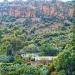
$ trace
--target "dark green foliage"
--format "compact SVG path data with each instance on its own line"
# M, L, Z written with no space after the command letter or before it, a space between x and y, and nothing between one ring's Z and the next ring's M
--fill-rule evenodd
M12 16L8 16L4 15L6 16L1 16L0 19L1 21L8 22L12 22L16 21L16 17Z
M37 11L36 15L41 19L39 22L33 23L31 17L25 18L22 19L25 21L21 22L16 22L18 18L16 18L12 16L4 16L0 17L1 22L5 23L1 25L0 26L0 53L1 55L5 54L8 56L4 56L0 57L0 75L75 75L75 40L75 36L74 31L75 33L75 27L72 26L71 23L75 23L75 18L68 16L70 17L66 19L70 21L69 23L64 23L65 18L63 21L60 17L56 16L51 16L47 14L45 14L41 12L39 12L40 9L35 10ZM24 53L37 53L42 56L56 56L57 58L53 60L50 61L50 65L43 65L39 66L35 65L31 65L30 59L31 60L33 60L34 63L35 61L34 59L31 59L31 55L28 59L21 57L21 52ZM51 6L57 5L56 4L56 0L54 0L51 2L55 4ZM58 9L60 13L62 11ZM72 31L72 27L74 28ZM50 8L50 5L49 6ZM70 45L67 45L68 44ZM53 73L55 74L52 74Z
M60 73L62 72L65 73L65 75L72 75L72 74L75 71L75 51L73 49L72 45L67 45L63 52L59 54L55 62L55 67L57 71ZM62 70L64 70L62 71ZM64 72L63 72L64 71Z
M15 58L12 56L0 56L0 62L9 62L7 63L15 61Z
M47 66L40 66L36 67L31 65L21 64L16 63L18 64L9 64L5 63L7 64L2 64L1 67L1 75L6 75L4 74L9 75L47 75L48 71L48 70Z
M28 18L26 18L26 19L23 23L24 26L29 27L32 25L32 21L30 17Z
M41 45L41 50L43 54L44 52L44 55L52 56L56 56L58 52L57 49L53 48L49 43L46 43Z

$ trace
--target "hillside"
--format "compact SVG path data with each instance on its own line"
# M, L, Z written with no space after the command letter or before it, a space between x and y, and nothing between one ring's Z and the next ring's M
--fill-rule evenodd
M1 25L0 26L1 26L2 35L1 36L2 36L2 39L1 40L2 43L1 43L2 44L1 46L3 46L3 47L1 47L1 51L4 49L5 51L9 49L8 47L10 46L11 47L12 46L12 50L16 51L17 50L17 51L19 50L19 51L23 51L23 52L37 52L38 51L38 52L41 52L41 47L46 43L50 44L51 46L53 46L53 49L55 49L56 50L56 52L62 51L63 47L65 47L65 46L67 43L70 43L72 39L72 35L74 34L72 32L71 30L72 30L72 27L73 27L73 10L74 10L74 7L73 7L73 2L66 2L66 3L61 1L55 0L54 1L52 0L52 1L42 1L42 2L34 0L33 1L27 1L24 3L23 1L19 2L16 1L16 2L12 2L10 3L10 2L5 2L2 4L2 3L0 3L1 4L0 9L2 9L2 11L0 11L3 14L1 15L0 20L1 20ZM13 13L13 12L10 12L10 10L12 11L15 6L16 9L14 9L14 13L15 15L13 15L12 16L10 14ZM4 14L4 12L8 11L9 12L9 14ZM22 6L23 8L26 7L25 10L23 9L21 13ZM27 14L25 14L25 16L23 16L23 14L21 14L22 13L24 12L24 13L27 13ZM29 16L27 15L29 12L31 15L29 15ZM34 16L31 16L33 14L35 15L35 17ZM20 15L17 15L18 13L20 13ZM7 6L5 10L5 6ZM31 14L31 11L33 12L32 14ZM33 11L35 11L35 14L34 13ZM16 3L19 3L16 5ZM8 9L8 7L11 9ZM31 10L33 8L34 10ZM19 45L22 47L19 47ZM15 5L13 6L13 4ZM24 4L26 4L25 6ZM19 11L18 9L20 9ZM57 54L55 53L55 55ZM59 5L60 5L60 8ZM3 44L6 44L6 45ZM19 8L19 7L21 7ZM26 10L27 9L27 11ZM14 43L12 44L12 43ZM12 45L10 46L10 45ZM16 46L14 47L14 46ZM22 4L23 4L23 5ZM3 9L2 8L3 8ZM8 10L7 10L8 9ZM6 10L6 11L5 11ZM18 10L18 11L17 11ZM30 11L29 10L30 10ZM2 12L3 12L3 13ZM3 46L4 45L4 46ZM5 46L5 47L4 47ZM31 50L31 51L30 51Z
M0 75L75 75L75 49L74 30L75 18L74 14L75 6L74 8L75 2L75 1L62 2L61 0L28 0L26 1L18 0L10 2L9 2L6 0L5 1L0 3Z

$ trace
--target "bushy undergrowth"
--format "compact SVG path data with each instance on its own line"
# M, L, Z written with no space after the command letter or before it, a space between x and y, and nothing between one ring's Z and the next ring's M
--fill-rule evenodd
M17 64L19 63L15 64L11 64L5 63L1 65L1 75L47 75L48 71L48 70L47 66L42 66L44 65L38 66L36 66L24 64Z

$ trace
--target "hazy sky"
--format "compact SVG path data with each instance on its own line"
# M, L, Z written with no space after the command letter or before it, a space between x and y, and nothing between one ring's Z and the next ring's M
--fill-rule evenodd
M71 0L61 0L65 2L68 1L73 1ZM0 0L1 3L3 0ZM12 0L7 0L10 1L14 1ZM27 0L23 0L25 1Z
M61 0L65 2L68 1L73 1L71 0Z

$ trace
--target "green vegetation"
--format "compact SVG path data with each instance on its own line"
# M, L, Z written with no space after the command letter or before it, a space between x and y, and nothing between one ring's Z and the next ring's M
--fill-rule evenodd
M36 67L31 65L21 64L13 64L9 63L11 64L2 64L1 67L1 74L3 75L7 74L5 75L47 75L48 71L48 70L47 66L43 66L43 65Z
M65 26L62 24L60 28L53 30L50 32L50 31L46 33L41 34L43 35L37 34L35 34L35 33L37 29L34 30L34 35L32 35L31 30L26 30L26 28L22 26L14 25L10 27L11 26L3 26L5 27L1 26L0 29L0 55L1 53L0 60L1 61L0 68L1 70L0 71L1 75L6 75L4 74L9 75L74 75L75 73L75 53L74 48L75 50L74 46L73 31L72 29L73 25ZM21 51L25 53L39 53L39 56L56 56L56 58L48 65L39 65L35 66L31 65L31 61L30 63L31 57L23 59L20 55L19 56L17 52L20 52ZM36 61L34 60L33 60L34 62Z
M37 23L33 23L31 17L27 18L28 17L19 19L22 21L21 19L25 19L24 20L22 23L17 21L19 20L16 17L12 16L4 16L0 17L0 22L1 20L0 27L0 75L75 75L75 34L74 34L75 32L74 27L75 29L74 23L75 25L75 16L74 18L72 17L67 18L67 22L64 21L66 21L65 19L63 20L55 18L56 17L49 18L48 15L44 14L43 15L41 18L41 22ZM41 57L43 56L47 57L47 56L51 57L55 57L50 60L46 59L39 60L38 58L36 61L35 57ZM36 54L34 55L24 56L27 54ZM56 0L53 0L53 2L54 4ZM40 14L37 13L38 17ZM37 11L39 11L38 9Z

